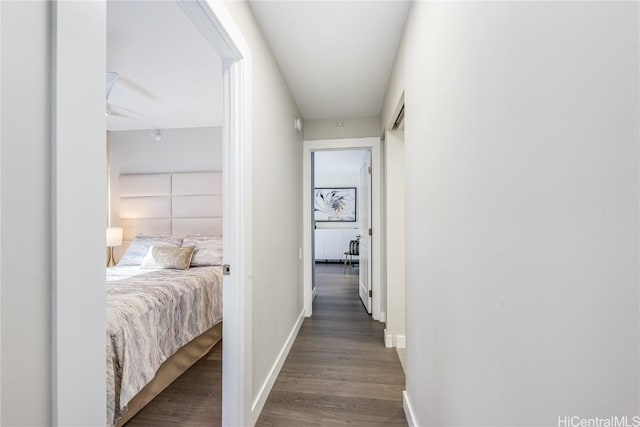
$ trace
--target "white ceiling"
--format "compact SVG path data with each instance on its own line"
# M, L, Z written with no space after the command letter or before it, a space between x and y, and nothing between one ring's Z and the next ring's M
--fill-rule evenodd
M375 0L367 1L323 1L319 0L267 1L250 1L253 12L294 96L304 119L339 119L378 116L381 110L384 96L410 5L409 1L396 0L386 1Z
M404 26L410 2L401 0L383 1L376 0L352 1L295 0L291 1L251 1L251 7L305 119L339 119L378 116L382 107L383 98ZM109 0L108 4L107 71L117 72L121 77L108 98L114 113L107 118L107 130L121 130L221 126L223 122L221 59L174 1L125 1ZM117 117L117 112L130 117L126 118Z
M114 112L132 116L132 118L121 118L111 115L107 117L107 130L156 129L215 126L223 125L222 70L221 59L174 1L112 1L107 2L108 17L107 26L107 71L119 73L120 78L114 87L109 98L109 103L113 105Z

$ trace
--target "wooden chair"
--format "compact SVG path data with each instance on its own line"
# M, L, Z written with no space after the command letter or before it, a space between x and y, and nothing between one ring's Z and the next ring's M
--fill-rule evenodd
M343 272L346 272L347 262L351 268L353 265L353 256L359 256L359 236L358 238L349 242L348 250L344 252L344 263Z

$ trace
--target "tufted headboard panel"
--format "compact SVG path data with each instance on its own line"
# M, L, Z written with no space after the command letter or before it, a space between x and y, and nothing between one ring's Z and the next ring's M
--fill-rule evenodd
M194 173L175 173L119 175L119 224L123 229L123 244L117 252L120 256L127 248L134 236L138 233L179 236L189 234L222 235L222 172L198 172Z

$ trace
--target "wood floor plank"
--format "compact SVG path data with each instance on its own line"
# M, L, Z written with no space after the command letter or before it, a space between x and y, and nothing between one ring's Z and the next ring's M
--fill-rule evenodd
M323 395L308 393L275 391L270 396L271 404L276 406L274 410L262 413L266 416L270 416L272 425L279 425L275 414L289 418L294 418L304 425L310 422L326 425L325 423L375 426L406 425L401 405L395 405L393 400L388 400L359 397L353 398L328 394ZM260 419L256 425L262 425Z
M209 354L195 364L161 393L125 425L129 427L172 427L176 426L193 427L213 427L221 425L222 367L222 343L219 343Z
M298 378L284 377L279 377L279 391L286 392L295 392L315 394L321 395L326 394L334 396L353 397L366 397L374 395L381 399L391 400L395 400L397 397L398 388L396 384L384 384L371 382L335 380L312 378L307 378L302 383Z
M313 316L305 321L265 405L256 425L261 427L276 426L407 426L402 405L402 391L404 387L404 376L396 351L384 347L383 336L384 325L371 319L358 298L357 269L348 269L345 275L342 266L328 265L322 266L316 271L317 295L313 308Z
M384 324L372 320L359 300L357 284L357 269L349 268L344 274L342 265L320 265L317 274L317 295L313 308L313 316L305 321L265 405L256 425L261 427L340 426L407 426L402 407L402 393L405 378L395 349L384 348L383 335ZM210 354L198 362L172 384L129 422L127 427L215 427L221 425L222 344L218 344Z

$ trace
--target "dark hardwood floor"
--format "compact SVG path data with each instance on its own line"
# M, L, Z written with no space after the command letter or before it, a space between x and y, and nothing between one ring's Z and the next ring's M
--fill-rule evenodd
M214 347L210 353L195 364L161 393L126 424L126 427L173 427L177 426L188 427L212 427L221 425L222 367L222 342Z
M343 266L334 264L317 264L316 269L317 295L313 307L313 316L306 319L272 390L256 426L316 426L339 425L382 426L407 426L402 405L402 391L404 387L404 375L395 349L384 348L383 335L384 325L372 319L366 312L358 296L357 269L347 268L347 274L343 273Z
M357 289L357 269L347 268L346 275L341 264L319 264L316 271L317 295L313 307L313 316L306 319L272 390L256 426L318 426L339 425L380 426L407 426L402 407L402 391L404 387L404 375L395 349L385 349L383 341L383 324L371 319L359 299ZM151 427L178 426L193 427L221 425L221 343L206 357L202 359L171 385L127 424L127 427Z

